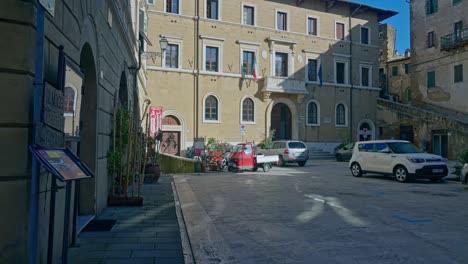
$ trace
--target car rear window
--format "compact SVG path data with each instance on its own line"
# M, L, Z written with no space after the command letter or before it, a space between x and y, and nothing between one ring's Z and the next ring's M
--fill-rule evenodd
M288 144L289 148L296 149L302 149L306 148L305 144L304 144L301 142L289 142Z

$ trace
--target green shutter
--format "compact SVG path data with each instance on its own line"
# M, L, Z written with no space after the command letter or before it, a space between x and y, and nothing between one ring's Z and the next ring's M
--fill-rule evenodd
M426 14L429 15L431 14L431 0L426 0Z
M434 3L434 13L438 12L438 0L432 0Z
M427 87L428 89L436 87L435 86L435 72L433 71L429 72L427 72Z
M453 0L453 5L458 4L459 3L463 1L461 0Z
M408 88L407 93L407 101L410 102L412 101L412 92L411 88Z
M462 82L463 82L463 64L458 65L454 66L454 81L455 83Z

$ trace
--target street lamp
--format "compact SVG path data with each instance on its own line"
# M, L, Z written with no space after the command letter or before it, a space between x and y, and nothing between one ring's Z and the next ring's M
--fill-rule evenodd
M140 55L142 55L142 58L149 59L149 58L154 59L157 57L161 57L161 66L163 65L162 56L165 52L167 48L168 44L168 42L166 38L164 37L163 36L159 42L161 51L162 52L144 52Z

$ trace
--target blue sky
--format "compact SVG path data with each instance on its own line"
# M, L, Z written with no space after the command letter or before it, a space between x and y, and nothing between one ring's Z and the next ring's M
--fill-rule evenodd
M410 25L409 8L409 4L404 0L351 0L351 2L361 3L379 8L384 9L395 11L400 14L381 22L390 24L397 29L397 38L396 43L397 49L400 54L404 54L405 49L410 48Z

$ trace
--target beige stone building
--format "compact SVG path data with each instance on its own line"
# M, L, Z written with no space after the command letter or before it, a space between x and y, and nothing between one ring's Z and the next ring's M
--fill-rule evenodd
M78 207L73 207L69 229L71 242L82 224L100 213L106 206L111 180L107 173L107 154L110 149L114 98L119 97L122 104L138 105L138 93L145 90L145 76L140 74L140 81L135 81L138 59L139 1L111 0L88 1L80 0L55 1L55 16L45 13L44 64L44 80L49 86L59 87L59 49L62 45L70 65L75 65L74 69L67 66L65 75L64 92L65 132L80 136L80 142L71 141L66 144L74 149L88 167L95 172L95 178L72 184L71 205L75 204L75 196L79 199ZM0 263L28 263L28 259L37 250L37 263L61 263L62 238L64 227L65 189L58 189L56 195L55 225L50 229L51 175L41 169L38 181L40 186L31 194L31 154L28 148L32 143L33 102L35 70L36 20L38 1L3 0L0 4L0 84L2 95L0 99L0 145L3 151L0 155L0 208L2 215L0 222ZM33 227L37 223L37 243L35 248L28 248ZM54 231L53 254L48 254L48 242L50 230ZM36 215L31 210L31 201L36 201L39 209ZM74 211L78 213L77 226L73 226ZM75 69L74 74L67 74Z
M148 80L148 90L153 104L164 107L163 131L176 136L180 143L174 153L191 146L195 137L213 137L221 141L235 143L243 140L259 142L269 136L270 130L275 129L275 139L298 139L307 142L310 146L332 152L336 145L346 140L371 139L377 136L375 129L376 99L380 92L378 76L379 62L379 22L397 13L347 1L332 1L316 0L312 1L210 0L189 1L185 0L149 1L148 26L148 35L153 43L165 37L169 42L169 46L161 59L147 60ZM241 127L245 127L245 136L241 135Z
M406 97L400 97L401 104L379 101L379 109L388 127L384 134L408 138L414 139L416 144L430 152L441 155L450 159L457 159L459 154L464 148L468 148L468 96L467 72L468 50L468 29L466 29L466 14L468 10L468 2L464 0L443 1L437 0L429 0L425 1L411 1L411 53L410 84ZM408 101L411 101L411 105L407 105Z

